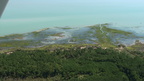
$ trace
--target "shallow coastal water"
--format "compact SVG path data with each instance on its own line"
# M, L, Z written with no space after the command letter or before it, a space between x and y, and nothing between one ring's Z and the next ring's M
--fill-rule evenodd
M17 33L24 33L33 31L49 27L63 27L67 26L74 27L83 27L91 25L99 24L104 23L112 23L114 28L130 31L140 34L143 34L144 26L144 15L143 17L144 12L143 7L144 7L143 2L142 0L133 1L127 0L128 1L122 0L116 0L118 1L112 0L107 0L109 1L103 0L71 0L73 1L67 0L60 0L62 1L56 0L30 0L32 1L26 0L19 0L21 1L14 0L10 0L6 9L0 21L0 36ZM137 28L135 28L139 26L141 27Z

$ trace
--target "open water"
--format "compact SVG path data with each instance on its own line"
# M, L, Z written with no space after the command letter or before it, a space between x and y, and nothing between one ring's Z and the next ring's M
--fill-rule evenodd
M98 24L105 23L109 23L113 24L113 28L116 28L128 31L131 31L138 34L144 34L144 4L143 6L144 1L142 0L9 0L9 2L5 10L1 19L0 20L0 36L9 35L7 34L24 33L29 32L49 27L63 27L67 26L74 27L81 27Z

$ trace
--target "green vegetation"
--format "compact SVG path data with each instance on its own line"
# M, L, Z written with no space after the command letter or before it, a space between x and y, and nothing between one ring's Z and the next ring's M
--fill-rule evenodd
M99 40L95 42L99 42L97 43L101 44L102 47L115 47L115 44L119 43L118 42L118 38L117 40L116 38L117 41L115 42L112 40L117 36L121 36L123 37L119 37L119 39L131 36L134 36L133 33L120 30L109 28L108 29L109 24L108 23L104 24L99 24L94 26L90 26L88 27L92 29L91 30L87 32L93 34L93 36L97 38Z
M56 33L44 31L45 29L26 34L17 34L9 35L4 37L0 37L0 39L2 39L0 43L0 81L144 81L144 52L142 52L144 48L144 44L143 44L138 40L136 40L135 44L131 46L126 47L125 45L121 44L119 44L119 40L134 36L131 32L127 32L119 30L109 28L107 22L106 24L102 24L93 26L90 26L88 31L80 33L75 34L74 32L73 36L68 40L71 42L78 42L81 44L59 44L45 45L45 46L40 42L43 41L47 41L46 37L51 36L56 36L63 37L63 32L54 32ZM92 41L97 43L95 44L83 44L84 40L87 40ZM16 40L18 39L22 39L25 37L33 37L33 39L29 40ZM34 47L28 48L25 46L34 46ZM68 28L61 28L64 29L70 29ZM40 47L36 47L37 46L42 46L44 47Z
M0 54L0 76L1 80L6 81L10 80L11 81L18 81L23 80L25 81L34 79L36 81L40 80L41 81L144 81L144 61L143 56L144 58L144 53L142 52L130 51L132 52L120 52L115 50L109 49L105 49L105 50L98 47L94 48L93 47L89 47L84 49L79 48L63 49L58 49L51 52L52 51L47 49L43 50L21 50L21 49L14 51L10 54L6 53ZM133 57L130 57L132 53Z
M74 29L72 27L66 26L64 27L54 27L56 28L65 30Z
M37 37L41 35L40 33L43 31L48 30L50 28L45 28L40 30L32 32L31 33L35 36L33 37ZM43 36L45 35L47 34L43 34Z
M63 33L64 32L60 32L60 33L51 34L48 36L57 36L61 37Z
M9 41L0 43L0 47L19 47L28 46L33 44L35 43L29 40L19 40L21 41L17 40L19 41Z
M65 30L68 29L72 29L74 28L66 27L62 27L64 28L60 28Z
M117 34L127 35L131 35L132 33L131 32L127 32L125 31L119 30L108 28L105 26L103 28L104 31Z
M43 28L45 29L41 29L33 32L40 32L46 30L50 29L49 28Z
M110 24L108 23L104 23L106 24L98 24L93 26L85 27L82 28L82 27L75 31L73 30L67 30L68 29L72 29L69 27L57 27L50 29L52 28L47 28L40 30L25 34L17 34L9 35L2 37L0 37L0 47L4 48L15 47L33 46L37 45L42 46L49 44L53 44L49 42L52 42L56 44L64 44L64 43L68 44L72 43L85 44L97 44L101 46L103 48L115 48L120 44L125 44L130 41L128 40L131 39L137 39L141 38L142 40L142 37L134 35L132 32L128 32L120 30L110 28ZM136 48L138 49L142 49L143 48L142 43L140 47L140 45L134 45L131 47L127 47L128 49L132 49L132 50ZM57 30L59 31L54 31ZM64 30L65 28L66 30ZM66 35L67 34L69 35Z
M24 35L22 34L10 34L12 35L8 35L1 37L0 38L5 39L23 39Z
M33 37L37 37L40 36L40 32L37 32L35 31L31 33L35 36Z
M97 26L91 26L89 27L93 29L95 33L94 36L98 39L98 43L102 45L103 47L107 46L108 47L114 47L116 45L113 45L112 40L111 38L107 36L107 32L103 30L102 29L101 27L96 25ZM89 33L91 32L90 30Z
M130 50L140 51L144 51L144 44L142 43L138 40L136 40L134 45L128 46L127 49Z

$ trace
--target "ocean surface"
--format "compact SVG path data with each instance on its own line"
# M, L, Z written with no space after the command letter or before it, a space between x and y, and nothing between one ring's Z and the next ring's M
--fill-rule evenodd
M131 31L140 35L144 35L144 4L143 6L144 1L142 0L9 0L9 2L5 10L1 19L0 20L0 36L8 35L9 34L24 33L33 31L49 27L67 27L65 26L74 27L83 27L91 25L107 23L111 23L113 28L129 31Z

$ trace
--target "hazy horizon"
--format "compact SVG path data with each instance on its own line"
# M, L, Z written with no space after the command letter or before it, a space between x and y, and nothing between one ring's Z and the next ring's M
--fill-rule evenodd
M144 12L143 8L144 8L143 1L141 0L134 1L126 0L116 0L118 1L112 0L71 0L73 1L67 0L19 0L10 0L6 8L0 21L0 35L5 35L15 33L23 33L32 31L44 28L51 27L55 27L55 26L59 27L63 26L80 27L84 26L97 24L102 23L111 23L120 26L128 27L135 26L144 26L144 15L143 17Z

